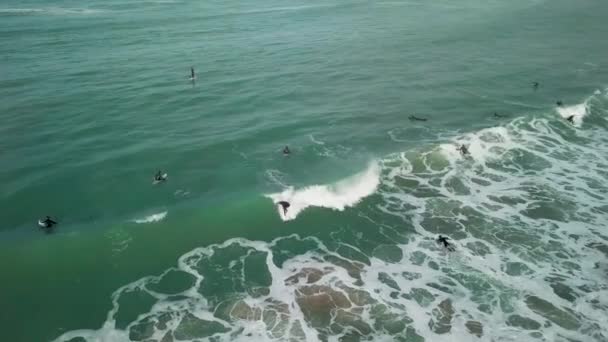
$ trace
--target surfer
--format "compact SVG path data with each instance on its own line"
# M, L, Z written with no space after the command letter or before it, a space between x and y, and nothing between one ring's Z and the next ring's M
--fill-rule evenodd
M409 120L414 121L427 121L427 118L420 118L413 115L410 115L409 118Z
M54 225L58 223L57 222L51 219L50 216L45 216L47 217L43 220L39 220L39 224L41 228L50 228Z
M441 235L440 234L436 240L437 243L441 244L449 251L454 251L455 248L448 242L449 238Z
M494 117L497 118L503 118L507 117L505 115L501 115L495 112L494 113Z
M283 154L286 156L290 154L291 152L288 146L285 146L283 150Z
M287 211L287 210L290 206L290 203L286 201L279 201L277 204L281 206L283 209L284 215L286 215Z
M456 149L464 156L469 155L469 151L467 147L464 144L460 145L461 146Z
M556 104L559 108L560 107L563 105L563 102L561 101L557 101Z
M164 179L163 174L161 170L158 170L154 177L154 180L158 182L163 181Z
M533 82L533 86L534 90L537 90L539 86L539 82Z
M567 117L566 120L572 124L574 125L574 119L575 115L571 115Z
M193 67L191 67L191 75L190 80L194 81L196 78L196 76L195 71Z

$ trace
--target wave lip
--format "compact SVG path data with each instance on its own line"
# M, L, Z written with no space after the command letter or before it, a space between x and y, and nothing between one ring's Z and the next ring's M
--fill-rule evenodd
M279 213L284 221L292 220L296 218L299 213L311 206L327 208L342 211L347 207L351 207L355 205L362 199L374 193L380 183L380 174L381 168L377 162L372 162L365 171L351 176L332 184L322 185L314 185L297 189L290 187L279 193L264 195L277 203L280 201L286 201L290 203L287 213L283 214L282 209L279 208Z
M136 219L132 221L139 224L158 222L162 220L166 217L167 213L167 211L163 211L165 212L156 213L145 217L140 219Z

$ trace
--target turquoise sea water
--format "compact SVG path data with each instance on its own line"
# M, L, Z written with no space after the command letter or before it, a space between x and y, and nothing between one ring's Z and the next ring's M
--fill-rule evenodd
M5 1L0 4L0 268L0 329L3 341L603 341L608 340L608 199L608 27L605 23L608 2L602 0L426 1L157 1ZM39 230L35 221L48 214L61 222L50 235ZM433 241L439 233L450 237L457 249L449 253ZM152 177L159 168L169 173L166 183L152 185ZM288 215L281 215L272 201L290 201ZM471 156L462 157L455 148L467 144ZM197 70L197 81L188 81L191 65ZM286 144L294 152L287 158L280 153ZM429 119L424 122L407 120L410 114ZM564 120L574 114L574 125Z

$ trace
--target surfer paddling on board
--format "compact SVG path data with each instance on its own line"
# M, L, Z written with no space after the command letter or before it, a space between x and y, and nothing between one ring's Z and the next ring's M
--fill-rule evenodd
M277 204L281 206L283 210L284 215L288 214L287 213L287 209L290 207L290 203L286 201L279 201Z
M533 86L534 90L537 90L540 84L538 83L540 82L533 82Z
M496 112L494 112L494 117L497 118L504 118L507 116L499 114Z
M454 251L455 249L453 245L452 245L448 242L449 238L441 235L440 234L436 240L436 242L439 244L443 244L444 248L445 248L449 251Z
M427 121L427 118L420 118L413 115L410 115L409 118L409 120L414 121Z
M54 225L58 223L57 222L51 219L50 216L45 216L47 217L43 220L39 220L39 224L40 228L50 228Z

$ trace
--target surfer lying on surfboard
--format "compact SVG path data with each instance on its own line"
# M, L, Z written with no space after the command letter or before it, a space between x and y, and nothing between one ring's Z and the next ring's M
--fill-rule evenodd
M50 216L45 216L47 217L43 220L39 220L38 223L41 228L50 228L54 225L58 223L57 222L51 219Z

